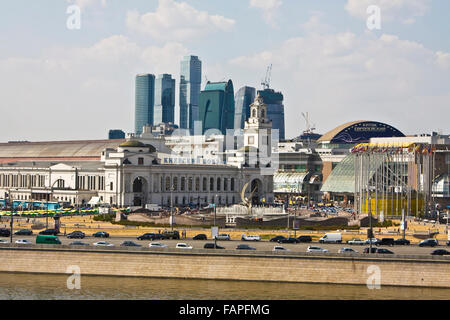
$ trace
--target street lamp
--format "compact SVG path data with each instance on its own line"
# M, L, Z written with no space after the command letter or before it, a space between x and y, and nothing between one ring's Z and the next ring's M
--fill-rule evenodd
M216 200L218 195L216 194L215 193L214 202L214 227L216 227L216 202L217 202ZM217 234L214 238L214 246L216 250L217 244Z

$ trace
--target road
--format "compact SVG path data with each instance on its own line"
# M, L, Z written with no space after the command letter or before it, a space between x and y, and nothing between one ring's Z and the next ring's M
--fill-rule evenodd
M226 241L217 241L217 244L229 250L234 250L240 244L247 244L259 251L272 251L274 246L279 245L293 252L305 252L310 245L318 246L329 251L331 253L337 253L342 247L349 247L361 253L368 245L331 244L320 244L316 242L292 244L279 244L268 240L256 241L244 241L234 240ZM134 237L124 237L114 236L107 238L96 238L91 236L87 236L83 239L68 239L65 235L60 235L59 238L63 245L68 245L74 241L81 241L90 245L99 241L106 241L119 247L122 242L127 240L132 241L148 248L150 240L139 241ZM417 245L395 246L391 247L387 246L379 246L388 249L396 254L407 255L429 255L434 250L438 248L450 249L445 243L433 248L429 247L420 247ZM154 241L166 244L170 248L175 248L177 243L183 242L189 244L195 249L202 249L205 243L215 242L212 240L194 240L190 239L172 240L160 240ZM13 235L13 243L19 239L26 239L34 244L36 236L21 236ZM3 237L2 239L9 241L11 239Z

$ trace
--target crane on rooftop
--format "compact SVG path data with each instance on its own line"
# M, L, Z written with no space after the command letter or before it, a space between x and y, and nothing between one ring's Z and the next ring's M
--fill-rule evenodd
M267 68L266 75L265 79L261 82L263 89L269 89L270 87L271 78L272 68L272 64L269 64L271 65Z

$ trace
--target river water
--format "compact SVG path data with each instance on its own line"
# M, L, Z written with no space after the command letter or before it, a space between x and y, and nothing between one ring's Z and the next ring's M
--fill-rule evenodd
M84 276L80 277L80 289L69 290L67 285L68 275L17 274L7 273L0 273L0 300L131 300L281 300L317 300L330 299L334 300L383 299L400 299L404 300L419 299L445 300L450 299L450 289L424 288L408 288L383 286L379 289L369 289L365 286L347 285L312 284L282 283L230 281L162 279L121 277Z

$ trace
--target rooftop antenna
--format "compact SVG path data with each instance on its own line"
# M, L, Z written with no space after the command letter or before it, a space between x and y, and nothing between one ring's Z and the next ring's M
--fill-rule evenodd
M266 75L265 79L261 82L263 89L269 89L270 87L271 76L272 68L272 64L269 64L271 65L267 68Z

